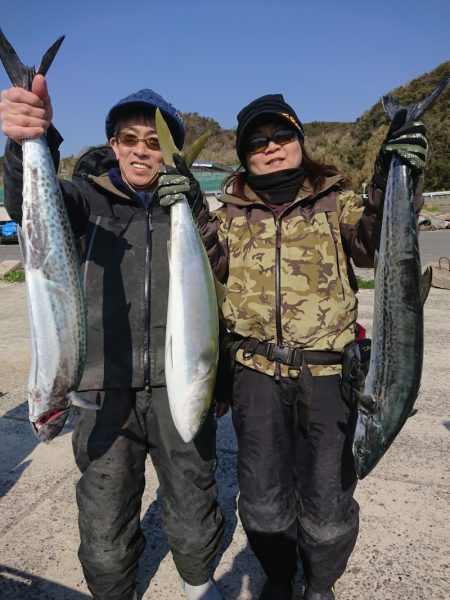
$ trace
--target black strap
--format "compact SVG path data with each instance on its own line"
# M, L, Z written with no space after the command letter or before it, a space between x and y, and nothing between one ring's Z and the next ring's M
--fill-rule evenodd
M314 365L334 365L342 363L342 353L333 351L318 351L306 350L296 347L293 348L284 346L279 346L273 343L267 342L259 342L253 338L248 338L239 343L239 349L243 349L246 356L256 354L266 357L269 361L278 361L290 367L301 367L302 363Z

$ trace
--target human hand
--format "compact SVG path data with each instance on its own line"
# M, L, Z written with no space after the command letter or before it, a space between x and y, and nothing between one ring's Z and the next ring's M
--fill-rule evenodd
M159 174L158 186L156 191L161 205L167 207L185 198L190 189L190 184L188 178L180 174L175 167L165 165L159 169L160 176Z
M157 191L160 202L164 207L170 205L186 196L186 198L194 216L198 215L203 205L203 198L199 183L195 178L181 155L177 154L173 154L174 167L165 166L163 173L160 177Z
M53 115L51 100L49 95L45 78L41 75L36 75L33 80L31 92L19 87L13 87L3 91L1 94L0 111L0 119L2 123L2 132L10 138L19 143L25 139L32 139L40 137L45 134L51 122Z

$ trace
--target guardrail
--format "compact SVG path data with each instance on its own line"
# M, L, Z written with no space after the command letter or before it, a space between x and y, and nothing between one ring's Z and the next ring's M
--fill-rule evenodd
M439 191L437 192L424 192L423 195L425 197L442 196L446 196L446 195L450 196L450 191Z

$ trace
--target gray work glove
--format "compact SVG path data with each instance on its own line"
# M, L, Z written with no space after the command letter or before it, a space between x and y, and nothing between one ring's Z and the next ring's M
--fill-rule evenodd
M402 162L412 170L413 174L420 175L423 171L426 164L428 149L428 142L426 136L426 130L424 124L418 121L404 125L406 114L406 110L401 110L395 116L375 162L374 176L373 179L376 185L385 190L392 154L397 154Z
M182 156L178 154L173 154L173 158L175 167L165 165L160 171L159 183L156 191L161 205L166 207L186 197L194 217L197 217L200 212L203 205L203 198L199 183L195 178L186 164Z

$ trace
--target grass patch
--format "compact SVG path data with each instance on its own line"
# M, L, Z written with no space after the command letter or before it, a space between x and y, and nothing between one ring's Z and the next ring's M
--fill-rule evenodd
M436 212L442 209L438 206L425 203L424 204L421 210L425 210L429 212Z
M373 279L369 280L365 280L360 278L361 277L357 277L357 281L359 289L374 289L375 285L375 281Z
M9 283L23 283L25 280L25 273L23 269L16 269L4 275L4 281L5 281Z

